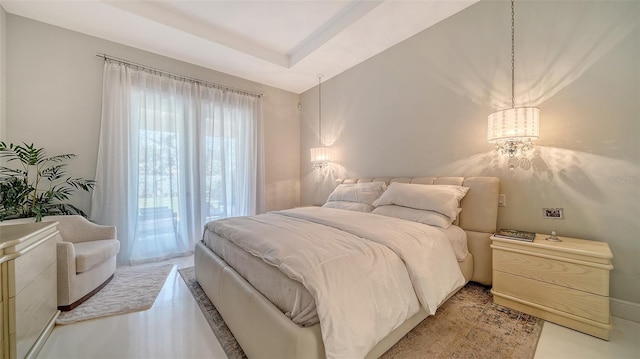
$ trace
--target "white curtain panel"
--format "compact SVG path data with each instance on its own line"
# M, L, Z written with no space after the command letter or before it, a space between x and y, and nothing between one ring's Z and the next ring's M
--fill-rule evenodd
M263 212L263 179L261 98L220 89L115 62L104 61L102 118L96 175L97 185L92 198L91 218L98 223L116 225L121 246L118 262L131 264L160 260L192 253L196 242L201 238L204 225L211 220L232 216L250 215Z

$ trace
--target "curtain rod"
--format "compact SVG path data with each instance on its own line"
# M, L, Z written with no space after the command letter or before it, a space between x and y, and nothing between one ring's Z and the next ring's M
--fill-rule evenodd
M228 86L210 82L178 74L173 73L149 66L137 63L127 60L100 53L96 53L96 56L104 59L105 60L110 60L121 63L138 67L147 70L157 72L161 74L196 83L217 88L224 91L229 91L248 95L256 97L262 97L265 95L262 93L254 92L246 90L235 88Z

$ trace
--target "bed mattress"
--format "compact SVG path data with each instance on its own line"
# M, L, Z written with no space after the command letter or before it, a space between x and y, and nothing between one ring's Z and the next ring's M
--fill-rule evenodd
M318 324L319 320L314 299L307 289L299 282L286 276L282 271L247 252L234 243L206 229L203 238L203 243L247 280L252 286L272 302L286 316L299 326L308 327ZM453 226L442 230L451 244L457 259L461 267L469 262L471 256L468 251L466 232L457 226ZM466 280L469 280L464 270Z

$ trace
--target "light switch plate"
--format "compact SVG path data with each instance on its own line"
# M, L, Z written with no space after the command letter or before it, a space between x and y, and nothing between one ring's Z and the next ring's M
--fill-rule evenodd
M563 220L564 218L564 209L562 208L543 208L543 218L548 219L558 219Z
M500 207L506 207L506 195L504 194L499 194L499 198L498 205Z

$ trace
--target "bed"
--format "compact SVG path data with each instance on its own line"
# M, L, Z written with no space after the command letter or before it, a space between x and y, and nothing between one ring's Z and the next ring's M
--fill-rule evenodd
M208 233L205 229L205 237L195 248L195 268L196 278L249 358L325 358L325 350L320 323L308 304L314 300L297 294L305 292L305 287L299 283L297 288L294 283L268 285L256 290L255 286L281 270L260 260L249 260L254 254L249 254L228 241L216 239L219 235ZM373 182L463 186L469 189L460 203L462 210L454 223L465 231L469 254L457 261L464 282L473 281L487 285L491 284L491 255L489 238L496 228L499 187L499 180L494 177L421 177L417 178L371 178L349 179L339 182L344 184ZM369 358L379 357L414 327L430 314L420 305L418 310L399 323L394 324L375 345L362 356ZM283 313L283 298L276 299L278 290L295 291L293 309ZM278 214L295 217L304 216L319 209L303 209ZM457 285L443 298L437 299L438 306L462 286ZM253 269L243 267L240 263L253 263ZM339 210L322 211L330 219L332 213ZM353 214L353 222L363 216ZM420 304L424 304L419 293ZM298 220L307 218L293 218Z

